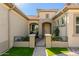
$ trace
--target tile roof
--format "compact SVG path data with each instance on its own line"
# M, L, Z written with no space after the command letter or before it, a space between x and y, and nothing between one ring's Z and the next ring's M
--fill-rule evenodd
M15 5L12 3L3 3L10 8L12 8L14 5L15 7L15 8L12 9L16 12L28 20L30 19L27 17L28 16L24 14L21 10L17 8L16 5Z

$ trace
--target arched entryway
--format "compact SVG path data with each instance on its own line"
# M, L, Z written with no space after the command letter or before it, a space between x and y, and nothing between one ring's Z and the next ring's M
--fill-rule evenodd
M51 34L51 23L47 22L46 22L42 24L42 33L45 34Z
M36 23L31 23L30 26L30 34L33 34L37 32L38 30L38 24Z

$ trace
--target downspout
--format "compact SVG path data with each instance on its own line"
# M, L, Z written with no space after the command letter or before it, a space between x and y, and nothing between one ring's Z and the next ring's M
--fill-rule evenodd
M15 7L15 5L13 5L13 7L9 9L8 10L8 49L10 49L10 11L14 9Z
M67 40L68 46L69 48L68 36L68 28L67 27L68 27L67 23L68 19L68 13L66 13L66 38Z

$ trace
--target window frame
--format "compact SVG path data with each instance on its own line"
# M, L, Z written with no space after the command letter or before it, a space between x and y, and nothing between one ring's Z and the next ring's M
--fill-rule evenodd
M46 18L48 19L49 18L49 14L46 14Z
M61 19L61 23L63 26L64 22L64 17L62 17Z
M79 26L79 24L77 24L77 17L79 18L79 16L77 16L76 17L75 22L75 33L77 34L79 34L79 33L77 33L77 28L76 27Z
M65 26L66 22L65 23L66 16L62 16L59 20L59 26L61 27ZM62 20L63 18L63 22L62 24Z
M71 36L75 36L78 37L79 35L77 32L76 34L76 17L79 17L79 14L78 13L74 13L76 14L73 14L73 35Z

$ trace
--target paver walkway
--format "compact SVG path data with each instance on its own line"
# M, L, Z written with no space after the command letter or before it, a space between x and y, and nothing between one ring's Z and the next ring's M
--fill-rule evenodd
M45 45L44 39L37 39L36 44L36 46L34 50L33 56L46 56L45 48L46 50Z
M46 54L45 49L47 48L43 47L35 47L34 51L33 56L46 56Z
M44 47L45 46L45 42L44 39L37 39L36 44L37 47Z

